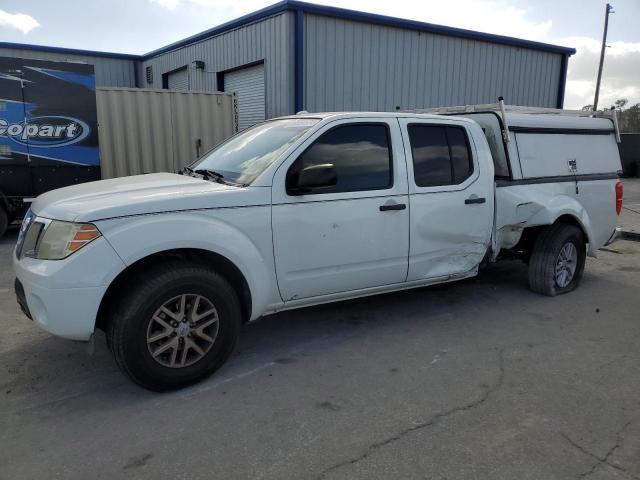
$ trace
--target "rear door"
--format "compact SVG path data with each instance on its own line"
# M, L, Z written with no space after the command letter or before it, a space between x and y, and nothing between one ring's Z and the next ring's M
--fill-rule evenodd
M285 302L299 299L362 289L404 282L407 276L409 239L408 187L402 141L396 119L367 118L362 120L342 120L324 126L281 165L274 177L272 219L275 261L279 288ZM291 173L305 167L327 163L334 164L338 179L335 187L325 187L300 195L288 193L287 179L292 177Z
M408 281L440 277L461 276L473 270L482 260L490 243L493 220L493 172L490 157L483 162L478 162L478 150L465 122L437 122L420 119L404 118L400 120L408 169L410 202L410 248ZM490 155L486 147L483 155Z

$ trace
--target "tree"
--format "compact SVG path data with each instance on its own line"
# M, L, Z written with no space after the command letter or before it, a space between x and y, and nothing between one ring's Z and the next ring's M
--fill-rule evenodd
M618 114L619 128L622 133L640 133L640 103L637 103L628 107L627 106L629 102L626 98L615 100L614 107ZM585 105L582 110L587 111L591 111L593 107L592 105Z

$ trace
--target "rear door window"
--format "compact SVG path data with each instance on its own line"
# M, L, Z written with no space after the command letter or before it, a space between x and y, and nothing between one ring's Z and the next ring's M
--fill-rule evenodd
M411 146L415 181L417 186L426 187L460 184L470 177L473 171L473 162L466 133L462 127L447 127L443 126L414 124L407 127Z

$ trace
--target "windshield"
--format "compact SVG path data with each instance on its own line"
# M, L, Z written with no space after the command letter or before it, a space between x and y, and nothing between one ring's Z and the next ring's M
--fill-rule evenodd
M317 123L320 119L300 118L292 118L269 121L254 126L236 135L212 150L191 166L194 171L212 171L223 176L224 180L239 184L248 185L274 161L301 135L312 126Z

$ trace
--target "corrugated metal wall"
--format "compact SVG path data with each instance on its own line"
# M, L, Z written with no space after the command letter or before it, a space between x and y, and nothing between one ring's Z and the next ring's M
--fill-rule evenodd
M141 62L139 73L145 87L162 88L162 74L184 66L189 66L190 88L195 91L217 91L217 73L232 69L263 60L265 65L266 99L267 118L293 113L294 65L293 22L295 17L290 11L244 26L197 43L162 54ZM146 84L145 70L150 64L153 68L153 84ZM192 61L201 60L205 62L205 71L195 69Z
M495 102L498 96L504 96L506 103L556 108L563 58L562 54L527 48L443 35L304 12L303 108L309 111L354 110L392 111L397 109L415 109L441 106ZM95 65L97 86L134 87L137 71L139 87L163 88L163 74L188 66L188 84L191 91L213 92L219 89L218 81L224 72L263 61L265 70L266 118L295 113L295 35L296 11L285 11L173 50L155 55L140 62L134 60L0 47L0 55L55 60L83 61ZM153 82L146 83L146 69L150 65L153 71ZM194 60L204 61L205 69L195 69Z
M548 107L555 107L557 102L562 55L517 47L396 28L315 15L305 14L305 41L305 109L309 111L331 111L354 110L393 111L397 108L407 109L496 102L498 96L503 96L508 104Z
M135 87L135 77L136 61L132 59L118 58L113 58L42 51L37 51L28 49L6 48L0 47L0 56L56 61L61 61L82 62L94 65L96 84L98 86L129 87Z
M235 106L233 94L180 92L165 90L106 88L96 89L102 179L161 171L173 172L189 164L237 131Z

